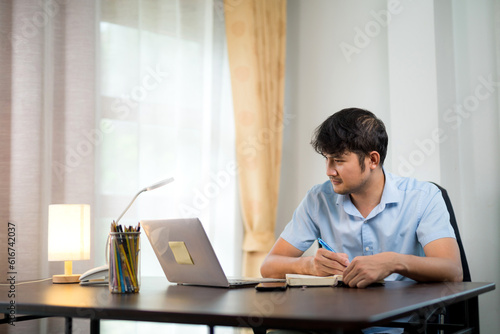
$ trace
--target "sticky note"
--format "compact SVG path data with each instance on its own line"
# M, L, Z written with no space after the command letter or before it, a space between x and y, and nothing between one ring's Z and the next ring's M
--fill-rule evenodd
M190 254L184 242L180 241L173 241L169 242L170 249L171 248L177 263L180 264L194 265L194 263Z

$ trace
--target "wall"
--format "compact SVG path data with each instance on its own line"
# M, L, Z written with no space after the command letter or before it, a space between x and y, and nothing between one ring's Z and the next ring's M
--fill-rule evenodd
M453 1L448 0L394 1L377 0L347 1L313 1L288 0L287 55L285 106L288 121L285 125L282 174L276 234L281 232L309 188L326 180L324 161L309 145L314 128L334 112L346 107L355 106L371 110L385 122L390 138L386 169L397 174L436 181L447 188L454 205L474 281L498 281L500 274L499 230L497 220L499 215L500 185L497 168L500 162L499 113L499 58L500 5L493 1ZM494 332L499 328L500 294L497 290L480 297L481 325L484 333Z
M385 8L385 0L355 2L328 1L302 2L293 0L288 2L287 47L287 65L285 95L285 110L290 120L285 126L283 155L282 186L280 193L280 205L277 229L282 229L307 190L314 184L323 182L326 176L323 159L314 152L309 144L314 130L320 123L335 111L354 105L374 111L386 121L386 126L390 128L389 107L387 48L387 34L380 34L371 40L370 45L362 49L355 61L347 62L339 46L341 41L353 44L354 33L353 26L362 27L371 17L369 11L375 8Z

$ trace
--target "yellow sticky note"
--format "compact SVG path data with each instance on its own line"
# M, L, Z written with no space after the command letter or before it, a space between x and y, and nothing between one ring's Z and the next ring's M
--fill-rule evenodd
M171 248L177 263L179 264L183 264L194 265L194 263L190 254L184 242L180 241L172 241L168 243L170 247Z

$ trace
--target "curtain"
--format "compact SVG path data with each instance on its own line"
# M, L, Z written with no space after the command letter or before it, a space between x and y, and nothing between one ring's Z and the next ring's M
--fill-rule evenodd
M142 195L119 222L134 225L141 219L199 217L203 223L226 274L234 275L240 272L240 246L242 230L237 214L234 147L234 127L222 3L201 0L137 1L12 1L0 0L0 140L0 199L2 228L0 246L6 250L9 222L16 226L16 281L43 279L63 272L62 262L47 263L47 225L48 205L55 203L86 203L91 205L93 230L91 261L74 261L73 272L78 273L105 263L104 248L110 222L118 217L138 190L164 178L174 176L175 183ZM45 319L0 326L0 332L63 332L63 319ZM170 332L206 332L204 325L193 327L136 323L101 322L101 330L116 330L116 326L131 332L144 332L167 326ZM144 234L142 244L142 275L164 276ZM73 331L88 332L88 320L74 319ZM1 282L6 283L7 255L5 251L0 262Z
M245 230L243 246L244 253L243 262L243 274L247 276L260 276L260 266L263 259L271 248L275 240L274 232L276 219L280 176L283 121L284 78L286 26L286 0L245 0L236 2L225 0L226 25L236 128L236 148L239 174L240 198Z
M96 158L96 218L95 239L96 259L98 266L105 263L105 245L111 222L117 219L137 191L160 180L174 176L175 181L161 188L141 194L121 220L120 224L136 226L141 219L156 219L198 217L206 230L226 275L233 276L240 272L242 228L237 212L234 145L234 126L222 3L203 0L129 0L123 1L102 1L100 11L100 91L97 123L103 134ZM120 322L120 328L141 332L165 330L182 333L206 332L206 327L140 323ZM141 275L146 276L165 276L145 235L142 234ZM103 331L115 328L116 322L104 322L100 325Z
M94 191L94 155L95 65L95 6L93 1L74 1L66 2L21 0L17 1L0 1L0 88L0 219L1 223L0 246L3 250L0 263L1 281L5 282L7 273L13 271L17 282L40 279L63 273L63 262L47 263L47 225L48 205L55 203L85 203L93 205ZM64 323L58 320L21 322L15 326L2 326L2 331L33 332L39 330L60 331ZM7 230L9 226L15 228L14 254L14 267L7 267ZM74 265L74 273L93 266L92 261L80 261ZM74 325L78 329L78 320Z

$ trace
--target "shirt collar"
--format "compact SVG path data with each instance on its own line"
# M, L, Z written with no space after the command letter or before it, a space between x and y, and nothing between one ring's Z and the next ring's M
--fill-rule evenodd
M392 174L385 171L386 170L382 167L385 176L385 180L384 187L382 195L381 200L378 206L382 211L387 204L394 203L398 203L400 200L399 191L397 187L396 183ZM346 213L353 215L358 215L359 211L355 207L351 200L349 195L339 195L335 204L343 206Z
M394 179L394 177L391 173L387 173L383 167L383 171L385 176L385 183L383 193L382 195L380 204L384 204L382 205L393 203L397 203L402 199L399 195L399 190Z

